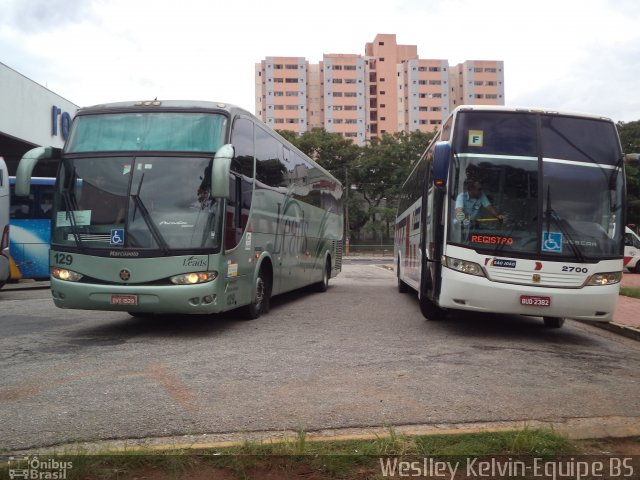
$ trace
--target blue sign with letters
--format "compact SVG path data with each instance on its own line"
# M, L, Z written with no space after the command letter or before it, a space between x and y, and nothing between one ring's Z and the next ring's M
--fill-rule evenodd
M542 251L545 252L558 253L562 253L562 243L563 237L562 233L558 232L543 232L542 239Z
M111 231L110 244L113 245L124 245L124 237L125 239L124 229L112 229Z

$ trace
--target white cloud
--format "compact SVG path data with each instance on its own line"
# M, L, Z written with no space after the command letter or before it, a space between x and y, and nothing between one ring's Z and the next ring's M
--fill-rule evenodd
M259 0L237 0L233 2L146 0L0 0L0 52L0 61L80 105L141 98L189 98L231 102L252 110L254 105L254 63L273 55L305 56L312 64L320 61L323 53L364 53L364 45L380 33L395 33L400 44L416 44L421 58L445 58L454 64L469 59L492 59L505 61L506 100L508 104L536 105L599 113L624 121L640 119L640 105L635 101L633 88L640 73L637 46L639 42L637 3L631 0L540 0L526 4L509 0L432 0L348 1L328 0L316 3L283 0L276 3Z

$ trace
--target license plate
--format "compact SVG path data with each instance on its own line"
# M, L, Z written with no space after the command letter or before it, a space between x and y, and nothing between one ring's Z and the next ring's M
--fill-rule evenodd
M549 307L551 303L550 297L543 296L539 296L521 295L520 300L521 305L530 306L545 307Z
M138 305L138 299L137 295L120 295L112 294L110 304L115 305Z

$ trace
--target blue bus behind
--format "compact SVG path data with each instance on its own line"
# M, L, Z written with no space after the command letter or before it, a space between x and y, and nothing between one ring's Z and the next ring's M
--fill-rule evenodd
M12 261L11 280L28 279L49 279L49 257L51 222L52 202L55 178L43 177L32 177L31 182L31 192L29 197L17 197L14 192L15 182L15 177L10 177L10 188L11 192L10 207L10 243L9 250Z

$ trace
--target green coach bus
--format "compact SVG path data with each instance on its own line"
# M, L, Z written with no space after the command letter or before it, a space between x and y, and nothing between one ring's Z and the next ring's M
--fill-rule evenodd
M60 308L127 311L135 317L157 314L210 314L242 307L247 318L255 318L268 311L270 296L314 284L320 292L326 290L330 279L341 271L343 227L342 185L334 177L251 114L232 105L209 101L153 101L109 103L78 110L63 149L40 147L26 153L19 164L16 181L16 195L28 195L31 173L38 160L59 160L53 203L50 261L51 289L54 302Z

